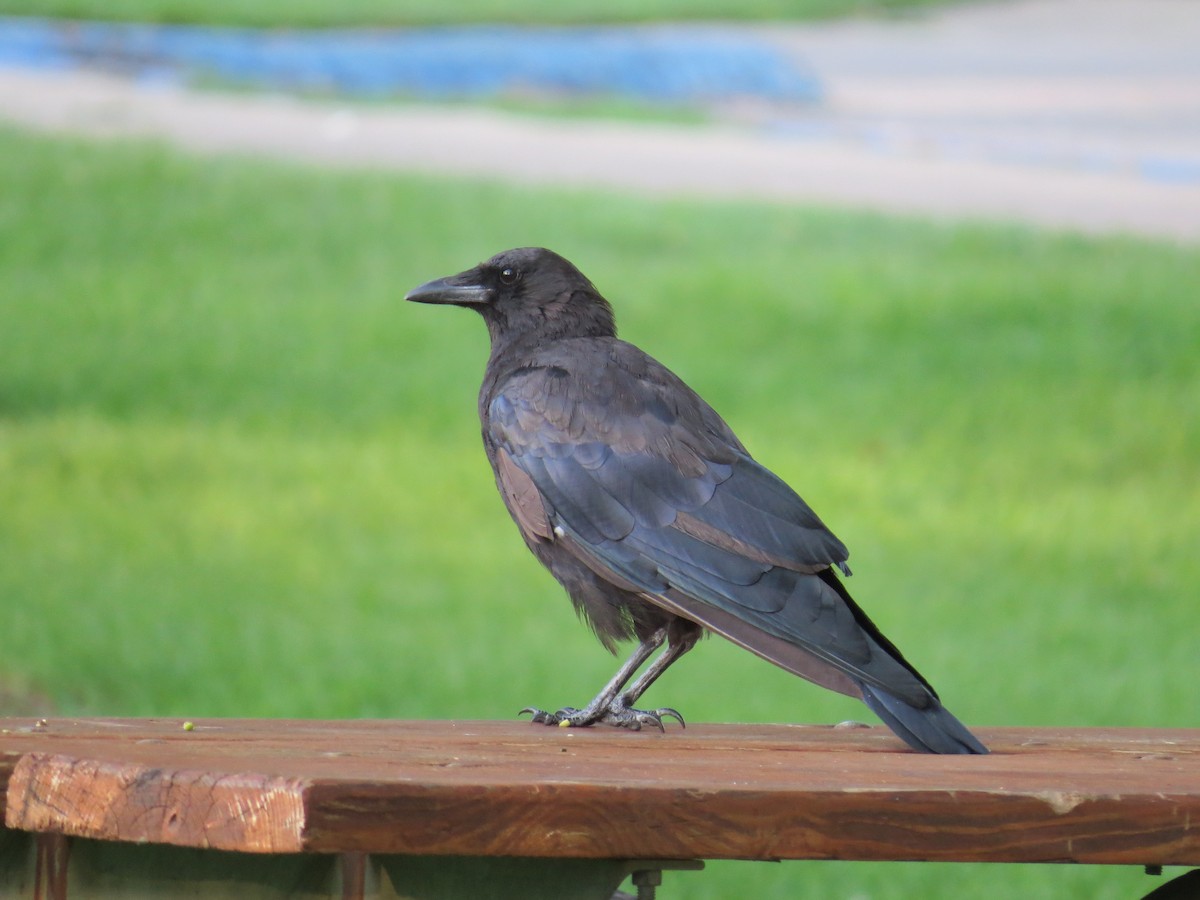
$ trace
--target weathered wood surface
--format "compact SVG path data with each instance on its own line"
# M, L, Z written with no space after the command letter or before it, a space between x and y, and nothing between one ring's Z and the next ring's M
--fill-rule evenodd
M545 728L522 722L197 720L190 731L178 720L0 720L0 789L7 781L5 823L10 828L102 839L268 853L361 851L398 854L585 858L826 859L1116 863L1144 865L1200 865L1200 730L1056 729L979 729L992 756L939 757L910 753L885 729L765 725L697 725L667 733Z

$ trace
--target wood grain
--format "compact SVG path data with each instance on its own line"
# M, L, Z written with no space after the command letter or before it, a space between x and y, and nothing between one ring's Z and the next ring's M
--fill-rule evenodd
M1200 865L1200 730L1050 729L979 729L991 756L933 757L907 751L886 729L767 725L699 725L667 733L546 728L521 722L198 720L190 732L177 720L0 720L0 786L7 780L6 825L13 828L94 838L255 852L301 851L582 858L835 859L1117 863L1144 865Z

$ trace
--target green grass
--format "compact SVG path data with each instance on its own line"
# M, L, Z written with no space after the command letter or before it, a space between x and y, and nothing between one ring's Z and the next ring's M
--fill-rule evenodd
M615 303L625 334L683 374L724 413L758 457L799 488L853 550L854 593L965 721L973 724L1195 726L1200 667L1194 641L1200 510L1200 401L1195 382L1200 252L1171 246L738 203L662 200L183 157L146 144L56 141L0 132L0 714L508 717L527 705L586 701L615 665L574 618L563 594L525 551L495 492L479 443L473 402L487 347L482 323L466 311L403 305L405 289L514 245L548 244L576 260ZM672 897L850 897L996 896L1133 897L1153 886L1137 869L729 862L670 879ZM833 721L869 713L713 639L673 669L647 699L678 706L694 721Z
M610 0L604 4L585 0L538 0L517 4L504 0L348 0L336 4L315 0L260 0L251 4L231 0L6 0L4 14L167 23L197 23L272 27L289 26L305 27L450 24L497 22L546 25L675 20L791 20L865 14L897 13L948 3L952 0L739 0L655 0L649 3L632 0Z

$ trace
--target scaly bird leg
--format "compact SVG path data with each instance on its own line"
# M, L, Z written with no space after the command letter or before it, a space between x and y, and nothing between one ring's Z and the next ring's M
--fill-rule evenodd
M636 681L617 699L623 702L625 706L630 706L637 701L646 690L677 660L694 647L700 633L698 629L694 632L689 633L669 643L666 649ZM674 716L683 724L683 719L676 710L668 708L664 711Z
M667 628L663 627L641 642L628 659L594 699L583 709L566 707L553 713L527 706L521 713L532 713L532 722L565 727L581 727L600 723L637 730L645 726L653 726L665 731L663 717L674 717L683 725L683 718L676 710L666 707L653 710L636 710L631 706L659 675L694 644L694 639L670 644L667 648L629 689L622 692L624 686L638 669L667 639Z

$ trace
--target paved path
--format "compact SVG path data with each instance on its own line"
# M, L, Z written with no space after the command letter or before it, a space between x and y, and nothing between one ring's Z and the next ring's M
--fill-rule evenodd
M826 87L827 101L816 108L744 102L715 110L722 124L707 127L543 119L468 108L396 107L319 103L269 95L230 95L142 85L86 71L0 70L0 118L55 132L159 137L197 152L239 152L328 164L513 178L525 182L626 188L641 192L752 197L781 202L813 202L951 218L1021 221L1097 233L1126 232L1200 242L1200 4L1192 0L1012 0L947 9L932 17L901 21L858 21L752 29L815 69Z

